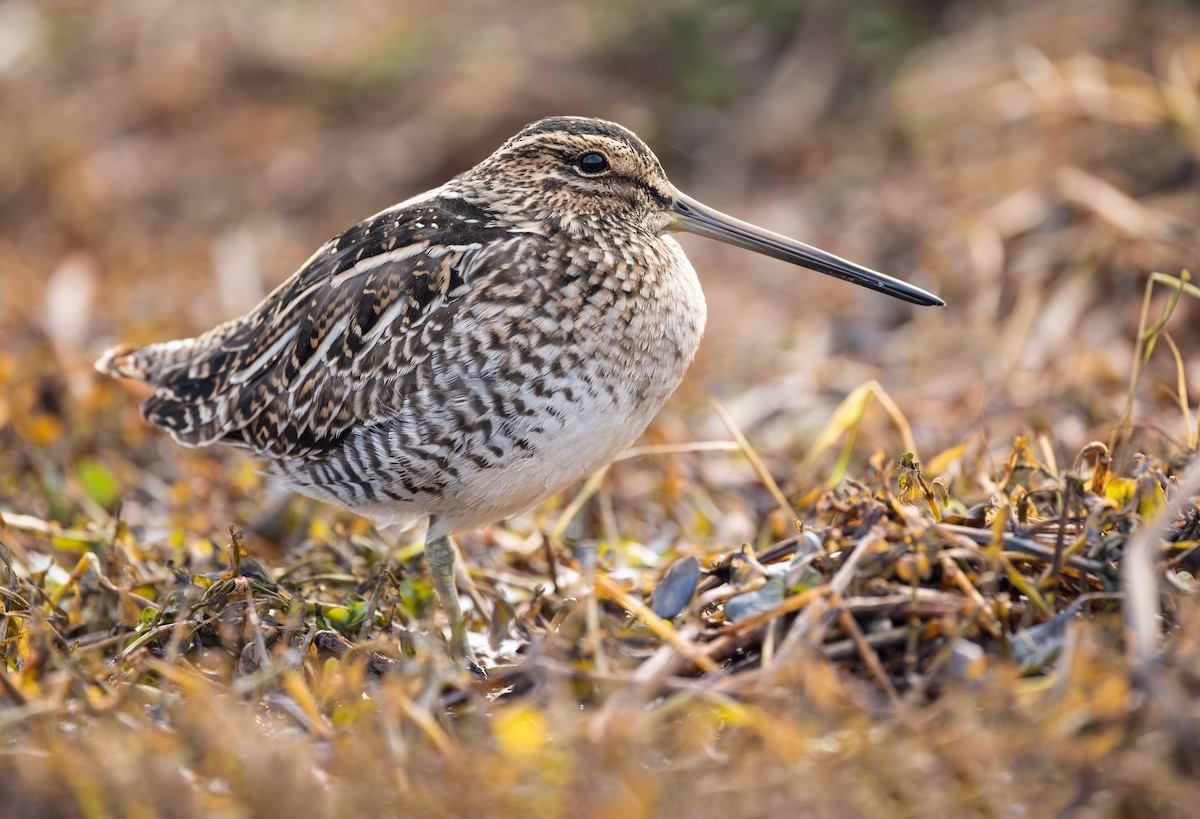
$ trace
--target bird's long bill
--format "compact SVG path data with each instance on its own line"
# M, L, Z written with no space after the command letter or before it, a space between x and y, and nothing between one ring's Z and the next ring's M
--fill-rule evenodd
M933 294L907 283L853 263L819 249L750 224L715 210L677 191L673 208L675 219L672 229L696 233L854 283L915 304L926 306L943 306L943 300Z

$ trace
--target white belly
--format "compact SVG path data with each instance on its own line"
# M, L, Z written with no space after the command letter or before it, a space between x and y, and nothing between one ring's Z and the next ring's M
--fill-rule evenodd
M603 407L591 404L568 416L561 428L551 427L536 442L536 452L510 461L502 468L479 470L465 473L438 503L436 530L433 535L469 530L525 511L549 496L564 490L610 462L640 436L659 407L635 417L630 414L631 408Z

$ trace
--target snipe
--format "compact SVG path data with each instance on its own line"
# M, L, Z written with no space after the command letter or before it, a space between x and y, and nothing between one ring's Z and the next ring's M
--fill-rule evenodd
M942 300L918 288L722 214L677 191L646 144L620 125L593 119L555 116L529 125L470 171L369 218L328 242L251 312L192 339L108 351L96 365L101 372L150 382L156 391L142 406L143 417L189 447L224 442L250 449L295 491L350 508L383 524L427 516L426 553L438 594L452 619L452 647L472 665L454 581L454 552L446 537L516 514L606 464L638 437L681 380L701 340L707 309L695 272L669 231L690 231L825 273L916 304L940 306Z

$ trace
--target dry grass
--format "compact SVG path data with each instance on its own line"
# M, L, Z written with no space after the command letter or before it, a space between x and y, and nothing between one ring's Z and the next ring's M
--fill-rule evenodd
M968 4L880 4L798 17L788 4L564 4L475 17L459 6L357 2L352 11L225 4L4 5L0 177L0 644L0 812L10 816L539 815L1185 815L1200 796L1200 649L1196 608L1200 290L1185 276L1200 238L1200 15L1185 5L1057 2L983 18ZM227 451L182 451L136 419L134 388L97 379L89 365L105 344L190 334L247 307L329 233L469 165L522 122L550 113L589 113L623 120L651 138L677 183L715 205L918 282L948 298L945 311L919 311L696 242L688 246L710 298L710 334L691 378L635 451L570 496L462 540L471 565L473 638L492 679L475 683L448 662L418 543L333 509L279 496L246 459Z

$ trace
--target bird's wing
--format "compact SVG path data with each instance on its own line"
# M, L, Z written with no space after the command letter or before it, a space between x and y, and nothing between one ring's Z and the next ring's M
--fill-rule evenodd
M459 299L470 290L483 249L505 237L484 211L460 199L434 195L383 212L359 224L327 243L299 270L250 313L194 339L151 346L106 357L109 371L142 378L158 388L143 406L143 416L184 444L197 447L223 440L274 457L304 457L328 450L353 428L384 423L395 414L396 403L419 385L422 363L429 354L425 324L436 314L440 325L452 326Z

